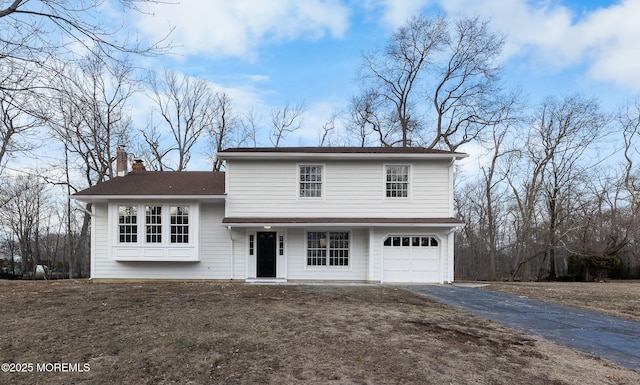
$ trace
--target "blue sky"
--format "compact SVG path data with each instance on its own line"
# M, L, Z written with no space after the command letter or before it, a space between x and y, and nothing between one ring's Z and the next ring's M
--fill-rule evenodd
M245 111L250 108L266 116L272 107L303 102L307 105L304 129L288 137L283 145L318 145L318 129L334 111L343 111L358 88L355 76L362 52L383 45L390 35L410 17L416 13L479 16L490 20L490 27L507 38L503 58L505 84L510 87L520 87L532 106L548 95L560 96L575 92L598 97L605 109L614 109L640 92L640 43L640 23L636 20L640 12L640 0L612 1L546 0L235 0L183 0L177 4L158 4L151 6L149 15L136 16L131 26L144 38L150 41L162 37L170 26L175 28L171 38L175 47L175 55L144 59L143 67L169 68L189 76L204 78L230 95L238 111ZM270 145L264 138L259 145Z

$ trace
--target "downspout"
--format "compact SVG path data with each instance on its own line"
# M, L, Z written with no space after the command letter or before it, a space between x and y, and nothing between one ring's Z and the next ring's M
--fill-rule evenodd
M457 230L465 226L463 225L459 226L451 227L447 234L448 252L447 259L449 268L448 271L448 283L454 283L454 273L455 269L454 262L454 235Z
M230 279L233 280L234 278L234 241L232 237L232 228L231 226L227 226L227 228L231 245L230 256Z
M448 272L447 277L448 283L453 283L455 278L454 275L455 268L454 261L454 234L457 229L462 227L460 226L456 226L451 228L447 234L447 238L448 248L447 256ZM454 206L454 193L455 185L454 181L455 177L455 163L456 159L454 156L451 160L449 168L449 207L450 217L454 218L455 213Z
M91 205L91 229L90 244L91 242L90 250L91 254L90 259L90 280L94 279L96 275L96 255L97 251L96 240L96 226L97 226L95 218L96 206L95 203ZM107 213L107 219L109 216L107 211ZM108 204L107 209L108 211Z
M374 271L374 237L374 231L373 227L370 226L368 230L369 234L369 258L368 275L367 279L368 283L373 281Z
M455 269L454 260L454 233L456 229L455 227L451 228L447 235L448 250L447 254L447 263L448 267L447 282L445 283L453 283L454 279L454 273Z
M455 174L454 170L455 158L452 158L449 168L449 209L450 217L453 218L454 216L454 188L455 188L454 184Z

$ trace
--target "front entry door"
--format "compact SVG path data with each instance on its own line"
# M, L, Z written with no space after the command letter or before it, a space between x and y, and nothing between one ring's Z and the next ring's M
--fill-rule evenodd
M276 278L276 232L257 232L257 277L265 277Z

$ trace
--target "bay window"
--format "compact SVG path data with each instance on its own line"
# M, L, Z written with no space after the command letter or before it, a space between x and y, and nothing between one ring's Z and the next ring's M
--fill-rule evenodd
M190 205L157 204L139 205L117 205L117 228L118 244L136 244L141 243L151 245L190 244L190 235L193 231L190 219Z

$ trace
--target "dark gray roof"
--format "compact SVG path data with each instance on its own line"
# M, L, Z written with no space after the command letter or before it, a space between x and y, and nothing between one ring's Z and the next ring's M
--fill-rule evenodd
M225 177L224 172L200 171L165 172L153 171L132 171L125 176L114 178L73 194L77 197L106 196L121 196L180 195L201 196L214 195L223 195L225 191Z
M465 155L462 153L436 149L429 149L421 147L242 147L240 148L229 148L219 152L223 154L232 152L255 153L304 153L327 154L448 154Z

